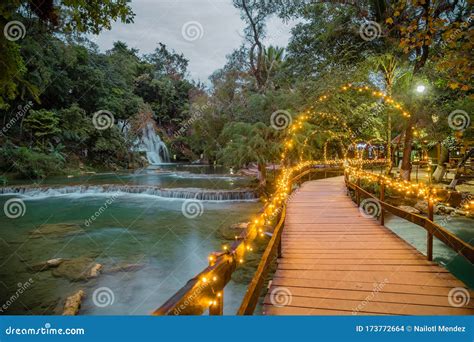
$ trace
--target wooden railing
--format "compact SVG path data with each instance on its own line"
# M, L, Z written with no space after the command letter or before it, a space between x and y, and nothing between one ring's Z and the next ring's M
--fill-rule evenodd
M190 280L158 309L154 311L152 315L200 315L209 310L209 315L222 315L224 304L224 289L241 260L243 254L259 232L249 226L233 243L227 251L212 253L209 262L209 266ZM262 257L256 273L245 296L244 300L237 314L251 314L257 303L268 267L276 251L280 245L280 239L286 212L286 203L282 203L282 207L278 214L271 238ZM311 173L322 173L325 178L335 173L341 176L344 172L341 161L340 165L332 166L311 165L292 178L290 187L305 178L311 179Z
M383 183L379 183L380 189L380 193L379 198L365 190L360 185L360 179L358 178L355 183L351 182L346 173L345 180L347 188L355 191L356 203L359 207L361 203L361 195L373 199L380 205L381 211L379 219L381 224L384 225L385 211L389 212L397 216L413 223L425 229L427 234L427 252L426 250L427 259L433 261L433 237L437 238L456 253L463 256L472 263L474 263L474 247L468 243L459 238L451 232L434 222L433 202L428 200L428 217L423 216L408 212L390 204L385 201L385 187Z

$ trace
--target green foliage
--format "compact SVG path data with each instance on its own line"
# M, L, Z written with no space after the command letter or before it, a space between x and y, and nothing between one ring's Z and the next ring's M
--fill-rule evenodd
M58 129L59 119L55 112L41 109L43 110L31 110L29 115L24 121L24 123L26 130L31 132L35 138L44 142L44 139L51 137L61 132L59 128Z
M277 131L271 127L269 127L262 123L251 124L240 122L235 123L230 123L225 126L222 132L222 139L227 142L219 155L219 159L227 165L231 166L240 167L244 166L252 162L256 162L264 165L270 162L277 162L281 152L280 137Z
M32 179L43 178L52 175L61 173L64 164L62 158L55 154L47 154L36 150L23 147L17 148L9 144L0 148L0 157L2 161L1 166L4 171L15 172L20 176ZM9 165L8 161L12 161L11 166L8 170L5 169L5 165Z

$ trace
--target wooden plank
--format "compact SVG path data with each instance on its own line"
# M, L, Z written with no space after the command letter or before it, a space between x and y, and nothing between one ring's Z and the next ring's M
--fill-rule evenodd
M295 279L274 277L272 281L272 286L293 287L316 288L326 289L328 292L333 289L356 290L374 291L374 282L354 281L342 280L344 281L325 280L313 281L305 279ZM453 287L447 286L433 286L425 284L420 285L396 284L388 282L384 285L383 290L384 292L397 293L405 293L421 295L448 296L449 292ZM471 298L473 298L474 292L470 290Z
M329 295L334 299L344 299L364 301L370 298L370 301L380 302L408 304L427 305L446 307L452 307L449 302L448 296L424 295L404 293L395 293L384 291L353 290L333 289L314 288L294 287L287 287L288 293L292 296L315 298L325 298ZM468 308L474 308L474 298L471 298L469 302L465 307ZM274 291L278 291L279 287L277 286L272 286L268 292L270 295Z
M368 313L372 313L394 315L467 315L472 314L473 309L464 307L460 308L450 306L448 307L442 307L431 305L422 305L406 303L395 303L381 302L366 300L351 300L346 298L342 299L326 298L316 298L292 296L290 306L307 308L330 309L345 311L349 314L356 313L363 314ZM264 304L272 304L269 298L266 296Z
M278 307L271 305L264 305L263 312L264 315L307 315L305 316L314 315L325 315L329 316L336 315L345 315L352 314L345 311L326 309L308 308L294 307ZM367 315L376 315L378 314L367 313Z

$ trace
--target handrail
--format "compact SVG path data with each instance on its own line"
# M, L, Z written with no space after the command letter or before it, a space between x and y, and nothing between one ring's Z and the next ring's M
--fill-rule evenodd
M231 280L231 276L237 267L245 251L249 246L247 244L257 236L258 232L256 228L249 225L248 229L243 232L226 252L215 252L211 254L210 263L208 267L191 279L179 290L160 307L153 312L152 315L201 315L209 308L209 315L222 315L223 311L223 292L226 285ZM317 168L313 165L309 165L307 170L303 171L291 179L291 184L305 176L313 172L324 172L326 177L328 172L334 172L343 173L342 165ZM285 203L282 203L282 209L275 218L279 221L273 231L273 234L269 244L279 235L277 233L283 225L285 213Z
M273 260L274 256L278 249L278 255L281 256L281 237L284 225L284 219L286 216L286 203L283 208L283 216L273 232L272 238L268 244L253 278L248 287L245 295L238 310L237 315L252 315L256 307L266 276L268 273L270 264ZM342 172L342 169L318 169L309 169L292 178L291 183L294 183L312 172L320 171L331 172Z
M458 254L463 256L472 263L474 263L474 247L461 239L443 227L432 221L432 204L430 207L430 218L429 218L406 211L392 205L384 201L384 188L382 185L381 189L380 198L379 198L360 187L361 186L351 182L346 175L345 179L347 187L356 191L357 202L360 202L360 194L375 199L382 209L424 228L427 232L427 254L428 260L432 260L433 235ZM383 211L380 216L383 223Z
M286 215L286 206L284 204L281 217L277 226L276 227L260 262L253 278L247 289L246 293L239 309L238 310L237 315L252 315L258 301L259 294L261 291L265 278L268 273L270 264L277 249L280 250L281 236Z

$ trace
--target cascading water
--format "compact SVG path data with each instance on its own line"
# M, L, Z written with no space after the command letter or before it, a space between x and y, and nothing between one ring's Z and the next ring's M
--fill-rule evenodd
M169 152L165 144L156 133L154 127L150 122L143 129L141 138L139 142L139 151L146 152L147 159L150 164L155 165L165 163L169 163L170 159Z
M130 194L155 196L164 198L185 199L194 199L206 201L239 201L258 200L258 195L253 189L220 190L193 188L161 188L154 186L119 185L113 184L104 184L102 185L77 185L58 187L38 187L26 186L0 187L0 196L5 195L20 195L32 199L36 198L39 199L43 198L67 195L86 196L94 196L103 195L110 196L110 194Z

